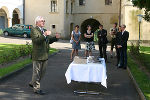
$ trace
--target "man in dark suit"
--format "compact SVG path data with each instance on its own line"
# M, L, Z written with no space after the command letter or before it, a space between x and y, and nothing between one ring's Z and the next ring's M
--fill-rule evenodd
M46 29L43 28L45 24L45 21L43 17L39 16L37 17L36 17L35 21L36 27L31 27L31 36L33 48L32 50L32 54L33 70L32 80L29 84L29 86L33 87L33 91L37 94L38 94L42 95L46 93L44 92L40 89L40 83L41 79L44 75L46 70L46 68L48 61L49 48L49 44L53 43L53 42L57 41L60 36L57 33L55 37L52 37L50 36L51 32L46 30Z
M99 47L100 57L103 58L103 56L106 62L107 60L106 50L108 41L107 38L107 30L103 29L103 25L99 25L99 31L97 33L98 41Z
M122 33L121 31L118 37L119 38L117 44L117 46L120 50L120 66L118 67L126 69L127 67L127 43L129 36L129 32L125 30L126 26L127 25L122 25L121 27Z

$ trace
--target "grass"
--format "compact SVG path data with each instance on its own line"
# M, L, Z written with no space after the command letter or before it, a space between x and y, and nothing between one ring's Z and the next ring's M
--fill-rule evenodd
M26 56L31 54L32 50L32 46L30 45L19 45L5 44L0 44L0 49L1 47L0 52L0 64L6 63L13 60L18 59L20 57Z
M140 51L139 55L135 55L136 59L141 62L143 66L145 66L149 73L150 73L150 47L142 47L144 46L140 47Z
M54 48L50 48L49 53L50 54L54 54L52 53L58 52L58 50Z
M0 44L0 54L1 54L8 51L9 50L11 50L15 48L15 47L19 47L21 45L13 44Z
M150 64L150 58L149 60L150 56L150 47L141 47L140 50L140 54L138 55L134 55L137 57L132 58L133 56L131 57L130 53L128 53L128 66L132 74L139 86L145 96L147 100L150 100L150 80L148 76L139 68L140 66L136 64L135 59L139 59L137 60L140 61L149 71L150 73L150 66L149 68Z
M22 68L26 65L31 63L33 61L29 58L26 59L20 62L17 62L17 63L10 66L4 67L5 68L0 68L0 77L4 76L10 73ZM21 45L11 44L0 44L0 58L3 53L4 54L5 54L9 53L7 54L11 53L8 51L13 50L15 49L16 51L16 48L20 46ZM50 54L54 54L52 53L58 52L58 50L54 48L50 48L49 53ZM0 59L1 61L2 59L1 57Z
M26 65L32 62L32 60L28 58L24 60L15 64L2 68L0 68L0 77L4 76L10 73L22 68Z

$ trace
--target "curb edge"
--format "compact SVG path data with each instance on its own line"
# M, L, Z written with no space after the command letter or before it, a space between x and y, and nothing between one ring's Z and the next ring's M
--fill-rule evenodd
M128 74L132 81L141 99L142 100L146 100L146 99L143 93L139 87L139 86L133 76L129 68L127 66L127 70Z
M0 81L1 81L6 78L17 73L18 72L19 72L26 68L30 65L32 64L30 63L31 64L27 64L23 67L19 69L9 73L10 74L5 75L1 77L0 76ZM49 55L48 57L54 56L55 55L61 51L59 49L58 51L54 53Z

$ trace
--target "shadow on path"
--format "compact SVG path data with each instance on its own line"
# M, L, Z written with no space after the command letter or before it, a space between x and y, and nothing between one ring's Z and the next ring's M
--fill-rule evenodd
M47 95L42 96L34 94L32 90L28 85L29 81L31 80L32 70L32 65L30 65L22 71L11 76L4 80L0 81L0 100L140 100L138 94L131 81L128 75L126 70L121 69L117 69L115 65L116 60L115 58L111 59L108 54L108 57L109 63L107 63L107 78L108 76L107 83L108 87L107 89L102 86L98 84L88 84L88 89L91 90L99 91L102 93L99 95L77 95L73 94L73 90L76 89L84 89L84 83L80 83L74 82L68 85L65 78L65 73L70 63L69 58L70 60L70 52L72 52L68 49L61 49L59 53L57 55L53 56L52 55L49 59L47 70L47 71L44 78L41 83L41 88L49 93L45 94ZM98 51L94 51L94 52L95 57L98 53ZM78 54L83 56L84 52L78 52L80 53Z

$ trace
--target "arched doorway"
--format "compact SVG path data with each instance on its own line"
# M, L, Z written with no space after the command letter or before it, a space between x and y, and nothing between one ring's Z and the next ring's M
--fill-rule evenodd
M71 38L71 33L73 30L73 28L74 24L72 23L70 23L70 36Z
M94 32L98 29L100 24L99 21L98 21L95 19L88 19L84 21L83 22L81 25L81 26L82 39L84 39L84 33L86 32L88 24L89 25L92 27L92 31L94 31Z
M16 24L20 24L20 21L18 12L15 10L13 12L12 25Z
M0 12L0 29L4 29L4 28L8 27L8 22L7 15L5 11L5 9L4 11L1 7Z

